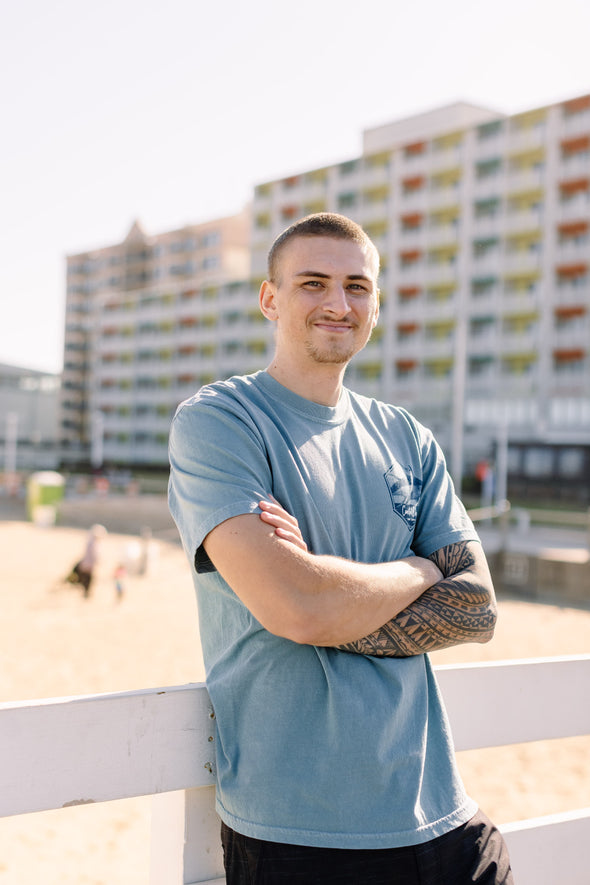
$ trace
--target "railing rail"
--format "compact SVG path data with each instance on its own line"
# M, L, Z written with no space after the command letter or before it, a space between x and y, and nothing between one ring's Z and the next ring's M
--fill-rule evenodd
M143 795L153 795L152 885L224 882L214 803L213 713L204 684L198 684L147 690L0 705L0 817ZM450 715L457 751L561 737L590 734L590 655L437 667L437 676ZM502 826L508 842L518 885L553 885L557 882L588 885L584 846L590 838L590 807L572 812Z

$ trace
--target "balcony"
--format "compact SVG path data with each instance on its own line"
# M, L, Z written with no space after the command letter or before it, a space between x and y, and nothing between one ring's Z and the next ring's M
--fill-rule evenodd
M504 331L499 340L499 345L503 357L519 357L523 363L533 363L537 361L539 350L539 338L537 332L510 332Z
M542 228L543 222L543 214L542 209L535 209L525 207L521 209L512 208L507 214L505 218L505 229L509 232L525 231L538 229Z
M513 171L507 175L506 182L506 187L509 192L533 190L540 188L544 184L545 176L543 170L535 169L520 169Z

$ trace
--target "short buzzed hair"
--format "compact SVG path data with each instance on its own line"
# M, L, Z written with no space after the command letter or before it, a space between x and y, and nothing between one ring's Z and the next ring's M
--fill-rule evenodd
M268 279L272 282L277 282L277 278L281 252L288 242L298 237L326 237L337 239L349 240L357 243L370 257L374 267L375 279L378 277L380 260L379 254L374 244L364 230L358 224L347 217L336 213L316 213L305 217L295 222L276 238L268 254Z

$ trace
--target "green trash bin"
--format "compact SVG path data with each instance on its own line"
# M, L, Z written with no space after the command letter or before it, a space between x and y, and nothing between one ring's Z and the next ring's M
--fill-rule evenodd
M55 524L59 502L64 498L65 480L62 475L54 471L41 471L31 475L27 484L27 511L29 519L37 525L47 526Z

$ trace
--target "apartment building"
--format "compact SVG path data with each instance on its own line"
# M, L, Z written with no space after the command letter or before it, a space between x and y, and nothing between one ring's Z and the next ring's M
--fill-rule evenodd
M458 103L364 131L361 156L257 185L249 214L149 237L135 224L122 244L69 257L61 433L70 459L123 464L165 464L169 422L177 403L210 379L258 369L269 361L273 328L259 317L257 288L266 271L266 253L275 236L297 218L318 211L339 211L362 223L382 255L381 317L370 343L348 368L347 383L354 389L407 407L434 430L449 456L454 476L474 474L476 464L508 449L509 473L526 481L546 480L589 496L590 452L590 95L510 116L468 103Z
M509 440L509 469L516 477L560 478L571 484L590 473L590 95L511 116L461 103L365 131L362 156L331 166L260 184L254 194L252 248L254 277L263 273L266 252L274 237L296 218L318 211L340 211L361 223L376 243L382 259L380 324L371 342L349 367L348 382L354 389L406 406L434 429L449 454L456 474L473 471L478 460L493 458L497 446Z
M238 215L149 236L136 221L122 243L68 257L63 379L61 405L61 438L64 463L166 465L169 422L178 403L207 380L243 367L248 353L262 346L256 335L263 324L255 324L251 335L242 291L249 274L249 213L245 210ZM241 329L235 317L239 316L248 329Z

